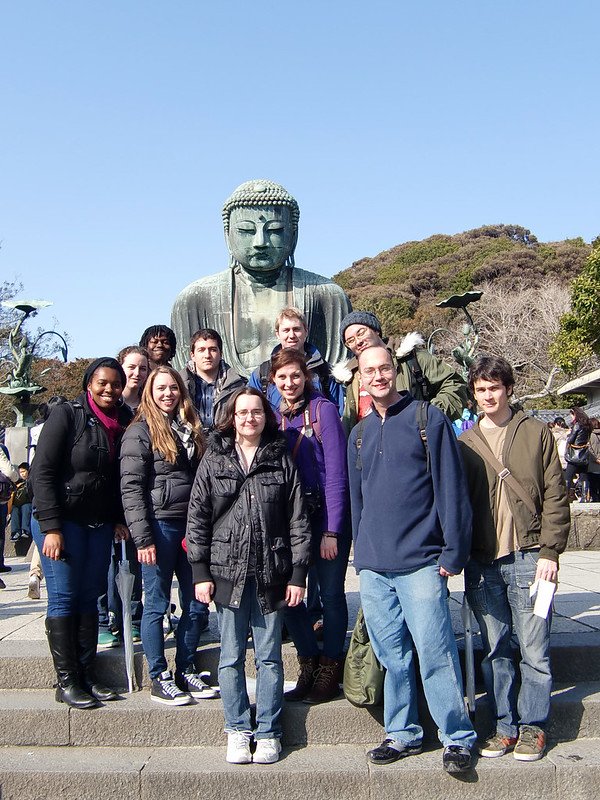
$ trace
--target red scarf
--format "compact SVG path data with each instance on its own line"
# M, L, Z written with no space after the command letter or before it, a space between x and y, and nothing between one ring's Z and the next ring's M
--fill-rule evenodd
M117 407L114 406L106 412L100 409L93 400L91 394L88 389L87 397L91 410L105 429L109 440L109 459L112 463L115 453L115 443L117 439L125 428L117 422L118 412Z

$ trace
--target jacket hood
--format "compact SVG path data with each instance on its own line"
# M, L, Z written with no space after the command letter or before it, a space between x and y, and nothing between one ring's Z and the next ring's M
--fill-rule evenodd
M279 459L287 450L286 442L284 438L281 434L277 433L275 439L265 442L262 438L258 452L258 461L270 460L274 458ZM235 442L233 436L224 436L215 431L209 434L207 445L207 452L213 452L219 455L224 455L231 454L234 449Z
M425 341L423 336L417 332L410 332L401 341L395 352L397 358L401 359L409 355L416 347L421 349L425 347Z
M332 367L331 374L338 383L347 384L352 380L353 372L351 367L352 363L356 361L354 358L344 362L340 362Z

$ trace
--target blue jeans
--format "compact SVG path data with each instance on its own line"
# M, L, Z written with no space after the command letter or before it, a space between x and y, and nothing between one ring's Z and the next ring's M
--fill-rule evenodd
M108 570L113 536L113 525L108 523L97 527L91 527L64 520L60 523L64 542L64 560L55 561L42 555L42 551L45 535L41 533L37 520L32 517L32 534L39 551L48 594L47 617L65 617L80 614L96 613L98 597L106 591Z
M13 507L11 513L11 534L22 532L31 535L32 503L25 503L19 507Z
M106 631L110 629L109 612L114 615L114 623L117 630L122 630L122 601L116 583L116 577L119 571L119 563L121 559L122 550L121 543L114 543L111 553L111 559L108 574L108 584L107 593L98 598L99 628ZM126 555L130 571L135 578L130 602L133 624L139 627L143 609L142 602L142 588L141 565L138 560L136 546L131 538L126 541Z
M142 577L145 594L141 625L142 644L148 662L150 678L155 679L168 668L164 650L163 618L170 604L173 573L178 577L182 613L176 632L176 670L183 672L194 667L194 660L200 634L208 625L208 606L195 600L191 567L182 546L186 525L185 520L152 520L153 541L156 547L156 565L142 564Z
M498 732L510 736L517 736L519 724L543 726L549 716L552 681L550 663L550 641L551 613L546 620L532 614L534 600L529 597L529 587L534 581L539 551L520 551L485 565L471 559L465 568L465 582L468 600L480 626L485 655L482 668L486 689ZM521 652L521 685L517 695L511 640L513 627Z
M338 659L342 657L348 624L348 612L344 584L351 542L351 536L341 534L338 538L338 554L334 560L328 561L316 555L314 569L318 582L323 610L323 655L329 658ZM297 650L298 655L305 657L319 655L319 650L313 627L313 620L304 602L297 606L285 609L284 622Z
M423 732L418 719L416 680L412 644L413 640L418 654L422 682L430 713L438 727L438 736L444 746L453 744L471 748L477 739L466 711L457 649L448 606L446 579L440 576L438 565L434 562L408 573L382 573L366 570L360 571L360 593L363 610L373 650L386 671L384 686L384 724L387 737L407 745L422 742Z
M246 581L239 608L234 609L216 605L221 641L221 649L218 673L225 718L225 732L236 731L252 732L251 712L245 677L245 660L249 628L252 635L257 671L256 694L256 724L254 732L255 738L281 738L280 716L283 703L283 686L284 680L281 650L282 610L263 615L258 602L256 581L252 578Z

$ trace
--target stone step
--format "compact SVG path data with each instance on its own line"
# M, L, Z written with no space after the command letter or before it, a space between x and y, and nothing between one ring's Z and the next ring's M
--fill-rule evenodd
M0 687L7 689L36 689L50 687L55 679L49 651L45 640L27 641L4 639L0 648ZM558 633L552 635L552 665L554 680L558 683L600 681L600 632L591 629L587 634ZM96 663L98 674L107 684L124 689L127 685L124 663L124 651L122 647L99 650ZM212 682L216 683L219 654L219 642L209 641L199 646L196 661L198 670L210 672ZM146 663L140 643L135 645L135 664L136 686L148 687L150 683ZM295 680L298 668L295 648L289 642L283 645L283 660L286 680ZM480 665L482 658L480 636L475 635L475 660L477 685L482 686ZM170 669L174 669L175 644L172 636L166 640L166 654ZM253 653L249 647L246 662L247 675L255 676ZM457 639L464 675L464 656L462 634Z
M53 690L0 690L0 746L15 745L30 746L117 747L125 741L131 747L186 747L224 744L222 703L218 699L199 701L193 705L182 707L169 707L153 702L148 691L124 695L122 700L109 703L93 711L76 710L55 702ZM382 708L357 709L341 697L326 704L314 706L303 703L285 703L282 715L283 741L287 746L310 745L366 744L383 739ZM558 686L554 692L547 736L554 741L571 741L577 739L600 738L600 683ZM437 742L437 732L421 696L419 706L426 742ZM477 710L476 727L481 732L489 731L489 716L486 703L480 699Z
M284 748L280 762L272 765L230 765L226 763L224 747L145 748L115 747L101 748L41 747L37 748L11 747L0 748L0 787L2 800L104 800L108 797L133 800L195 800L200 797L216 800L304 800L308 797L324 800L389 800L396 798L415 800L514 800L581 800L596 797L600 776L600 739L552 744L546 757L535 763L518 762L510 756L498 759L479 759L471 772L457 778L442 772L440 747L384 767L367 766L364 746L346 745Z

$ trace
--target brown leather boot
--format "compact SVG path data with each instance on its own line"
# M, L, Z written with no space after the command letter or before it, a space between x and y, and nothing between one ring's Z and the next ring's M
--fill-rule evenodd
M319 666L319 656L304 657L298 656L299 667L297 684L295 688L285 693L285 699L291 701L302 701L311 689L313 685L315 673Z
M319 665L314 675L314 681L312 687L303 699L303 702L313 704L323 703L333 699L340 694L340 689L339 682L343 664L342 660L334 659L323 656L319 658Z

